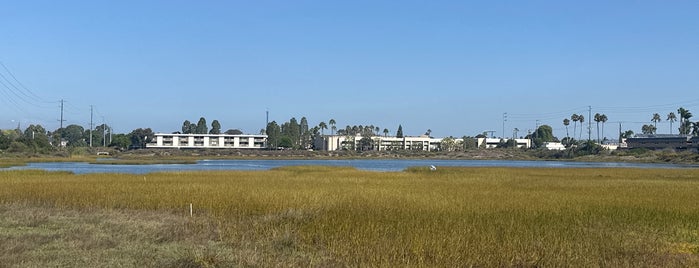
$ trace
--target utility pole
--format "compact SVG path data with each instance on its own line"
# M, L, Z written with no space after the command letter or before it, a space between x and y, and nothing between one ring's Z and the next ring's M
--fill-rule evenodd
M505 123L507 120L507 112L506 112L504 113L503 114L503 120L502 125L503 123L502 130L503 128L502 133L502 138L505 139Z
M66 121L63 116L64 108L64 102L65 102L62 98L60 101L60 111L61 109L60 116L60 129L63 129L63 122Z
M92 147L93 143L92 131L93 127L93 105L90 105L90 127L89 136L90 134L89 141L89 146Z

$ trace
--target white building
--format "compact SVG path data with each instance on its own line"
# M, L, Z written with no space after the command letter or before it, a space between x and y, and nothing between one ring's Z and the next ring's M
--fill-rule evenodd
M543 145L544 148L548 150L566 150L566 147L560 142L544 142Z
M506 143L511 139L489 138L478 138L477 140L477 144L478 148L484 148L488 149L492 148L496 148L502 143ZM531 148L532 143L531 139L515 139L516 144L517 148Z
M171 134L157 133L151 142L145 146L148 148L217 148L242 149L260 149L266 147L267 135L248 135L210 134Z
M403 137L391 137L377 136L367 137L372 140L373 146L373 150L383 151L398 150L411 150L432 151L439 150L442 139L440 138L432 138L423 134L423 136L413 137L409 136ZM352 150L361 147L361 141L363 137L359 135L354 136L336 135L327 135L316 141L316 148L320 150L334 151L343 149ZM453 139L456 141L464 141L461 139Z

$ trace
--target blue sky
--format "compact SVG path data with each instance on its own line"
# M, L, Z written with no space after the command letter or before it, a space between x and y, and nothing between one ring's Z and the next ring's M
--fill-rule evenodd
M508 113L504 131L508 137L516 127L521 135L538 124L551 124L557 137L566 136L562 120L574 113L588 115L587 109L608 115L605 136L615 137L619 124L638 133L655 112L665 116L681 106L699 115L699 24L699 1L200 1L10 1L0 9L0 60L10 72L1 67L0 88L0 129L39 123L51 131L59 126L59 100L65 100L65 124L89 125L91 104L94 108L94 122L101 123L103 119L121 133L148 126L157 132L177 132L185 119L196 121L201 117L220 120L223 129L236 128L252 134L264 127L266 109L276 122L306 116L312 125L334 118L340 128L349 125L376 125L394 132L401 123L406 135L419 135L431 128L433 137L472 135L491 129L501 136L503 113ZM658 123L659 133L669 133L668 123Z

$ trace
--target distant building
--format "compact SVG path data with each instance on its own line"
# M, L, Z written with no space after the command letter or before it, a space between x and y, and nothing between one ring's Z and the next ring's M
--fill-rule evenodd
M560 142L544 142L542 147L548 150L566 150L566 147Z
M146 148L176 148L181 149L204 148L218 148L241 149L260 149L266 147L267 135L247 135L243 134L239 135L219 134L170 134L156 133L151 143L146 144Z
M360 135L352 135L348 136L344 135L325 135L315 140L314 146L318 150L325 150L329 151L344 150L353 150L362 146L361 143L362 139L367 138L371 140L372 147L371 150L381 151L402 150L410 150L433 151L440 150L442 138L432 138L426 135L414 137L410 136L402 137L390 137L378 136L364 137ZM455 142L462 142L464 139L454 139Z
M654 150L666 149L681 150L697 150L699 143L699 137L694 136L661 134L638 134L633 137L625 139L628 149L638 148L642 148Z
M488 149L495 148L499 147L502 144L506 143L511 139L489 138L477 138L477 144L478 148L484 148ZM516 144L517 148L531 148L532 143L530 139L515 139Z

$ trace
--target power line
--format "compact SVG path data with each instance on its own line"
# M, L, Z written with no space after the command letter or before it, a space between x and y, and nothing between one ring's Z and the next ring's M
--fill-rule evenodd
M3 67L7 74L9 74L17 84L19 84L21 88L25 90L27 92L37 100L44 102L42 98L36 94L31 90L24 85L24 84L20 82L4 63L0 61L0 65Z

